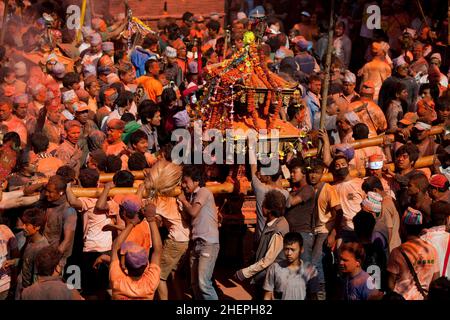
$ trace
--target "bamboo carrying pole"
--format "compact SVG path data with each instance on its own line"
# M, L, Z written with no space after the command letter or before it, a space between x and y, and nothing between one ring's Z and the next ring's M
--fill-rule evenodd
M378 146L384 143L385 135L376 137L354 141L349 144L355 148L355 149L359 149L374 146ZM223 192L233 192L232 185L233 184L229 183L221 184L222 187L216 184L207 182L207 187L218 192L215 193L221 193L220 188L225 188ZM135 187L137 187L145 177L143 171L131 171L134 177L135 181ZM104 183L109 182L113 180L114 173L101 173L99 179L99 183ZM415 165L421 165L421 166L418 168L428 166L433 164L429 160L431 156L429 157L420 158ZM429 130L429 135L436 135L442 133L445 129L441 127L437 126L433 127ZM304 157L312 157L317 155L317 149L312 149L307 151ZM37 183L46 183L48 178L38 179ZM392 135L387 135L388 139L392 139L395 137ZM423 166L422 164L424 163L430 163ZM332 181L331 179L326 181Z
M229 182L221 183L215 183L207 182L206 186L213 194L226 193L230 193L234 192L234 184ZM81 188L73 187L72 190L77 197L81 197L98 198L104 188ZM416 169L427 167L433 165L435 156L426 156L418 159L415 164ZM110 190L109 196L131 193L136 193L138 189L136 188L114 188ZM366 173L365 169L355 169L350 171L350 175L353 177L364 177ZM333 175L330 173L326 173L322 178L322 182L333 182ZM163 196L178 196L181 192L181 187L176 187L170 194L166 194ZM285 188L289 188L290 184L289 180L283 180L281 185ZM395 171L395 165L392 163L389 164L391 170ZM148 196L145 193L144 196ZM246 191L252 190L250 189Z
M328 93L330 78L331 61L333 45L334 29L334 6L335 0L331 0L330 16L329 25L328 41L326 61L325 70L325 76L324 83L322 91L321 116L320 121L320 129L323 129L325 126L325 122L327 103ZM310 119L313 121L315 119Z
M87 0L83 0L81 10L80 23L79 28L77 31L76 37L76 41L78 44L81 40L81 31L84 24L85 17L86 13L86 8Z
M416 0L416 3L422 17L422 19L425 24L427 28L431 29L429 24L423 11L422 6L420 2L420 0Z
M418 159L415 164L414 168L418 169L426 167L433 165L435 157L436 156L426 156L428 157L423 157ZM366 176L366 171L363 167L362 169L354 169L350 171L350 175L353 177L362 177ZM322 177L321 181L326 182L333 182L334 180L333 176L331 173L327 173ZM393 163L389 163L388 166L391 171L395 171L395 164Z
M101 173L100 175L99 182L104 183L112 181L115 173ZM144 172L142 171L131 171L131 172L133 175L135 180L144 180Z
M104 188L83 188L73 187L72 190L76 197L81 197L98 198L102 192ZM223 193L232 193L234 189L234 185L230 182L220 183L207 183L206 187L214 194ZM108 196L114 196L122 194L126 194L130 193L135 194L139 188L114 188L110 190ZM176 187L172 192L168 194L164 194L163 196L170 196L174 197L179 195L181 192L181 187ZM143 196L148 196L145 192Z
M386 137L391 140L394 140L394 136L393 134L385 135L371 138L359 140L354 141L350 143L349 144L356 149L359 149L374 146L379 146L383 144ZM444 132L444 128L439 126L434 126L436 127L432 127L428 132L428 135L437 135L443 132ZM319 149L315 148L307 151L304 155L304 157L312 157L317 155L318 150Z

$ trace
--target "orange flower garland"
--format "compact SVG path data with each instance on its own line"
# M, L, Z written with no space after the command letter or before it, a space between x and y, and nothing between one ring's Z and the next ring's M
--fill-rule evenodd
M273 116L271 117L268 128L269 130L274 129L274 125L276 120L279 119L279 113L282 106L283 101L282 100L282 95L280 91L278 91L277 96L277 101Z
M259 115L258 117L258 112L256 111L255 100L255 91L253 90L249 90L247 93L247 110L248 112L252 117L253 122L255 129L259 130L258 121Z

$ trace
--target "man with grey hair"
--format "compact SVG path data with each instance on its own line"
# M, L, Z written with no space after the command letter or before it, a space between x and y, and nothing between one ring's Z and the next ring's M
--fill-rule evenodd
M180 66L178 65L177 60L177 51L174 47L167 46L164 53L165 58L166 62L164 69L164 74L165 74L168 81L172 81L178 86L180 86L183 80L183 72Z
M90 39L90 48L85 50L80 56L82 57L82 64L83 66L90 65L94 65L96 68L100 58L103 56L102 45L102 38L100 34L98 33L92 33Z

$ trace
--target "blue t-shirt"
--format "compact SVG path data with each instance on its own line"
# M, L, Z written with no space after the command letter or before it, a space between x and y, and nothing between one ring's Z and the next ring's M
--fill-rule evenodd
M376 290L375 287L375 283L372 277L365 271L362 271L353 277L349 276L344 278L344 300L349 300L353 301L360 300L367 300L372 292Z

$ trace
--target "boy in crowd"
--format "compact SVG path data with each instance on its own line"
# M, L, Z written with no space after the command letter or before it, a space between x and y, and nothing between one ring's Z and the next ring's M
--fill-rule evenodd
M131 220L113 243L110 269L110 282L112 290L112 298L116 300L141 299L152 300L158 285L161 271L160 265L162 250L162 244L158 228L155 217L156 213L156 207L149 202L138 219ZM148 223L153 245L153 252L150 259L150 264L148 257L149 255L146 249L135 242L128 240L131 230L141 223L140 219L143 216Z
M325 282L324 269L322 263L324 242L330 250L334 250L336 239L343 213L340 204L339 197L334 186L321 181L324 173L325 166L321 159L312 159L310 163L310 169L307 173L308 182L313 186L315 194L315 200L312 225L313 227L314 239L312 249L312 263L317 269L319 274L320 290L318 294L319 300L325 300Z
M213 286L212 279L214 268L218 255L220 247L219 242L218 217L217 207L215 206L214 197L210 190L205 187L205 176L202 167L190 165L183 168L182 188L183 192L177 197L183 206L183 210L192 218L192 228L191 233L192 247L190 253L191 281L195 299L204 300L218 300L217 294ZM186 200L186 195L189 196L190 200Z
M293 183L296 190L291 193L289 200L291 207L287 211L285 217L289 224L290 232L298 232L302 235L303 243L302 260L308 262L312 262L312 248L313 242L312 217L314 206L314 190L312 186L308 184L303 167L305 166L298 160L294 159L291 163L291 180Z
M24 300L84 300L83 299L76 289L69 289L69 285L65 284L60 276L59 268L62 257L61 251L52 246L47 246L40 250L35 259L36 268L38 277L35 283L22 291L21 299Z
M22 258L22 265L19 277L18 286L19 284L15 297L20 296L22 290L32 285L36 281L37 273L35 262L36 257L39 251L48 245L48 241L43 235L46 219L45 213L43 210L36 208L25 210L20 219L22 223L22 228L27 239Z
M265 300L303 300L308 299L313 300L317 300L317 293L319 289L318 271L311 263L303 261L300 257L303 251L303 242L301 234L296 232L289 232L284 236L283 243L283 251L286 259L279 262L275 262L269 267L267 271L263 288L265 292L264 297Z

